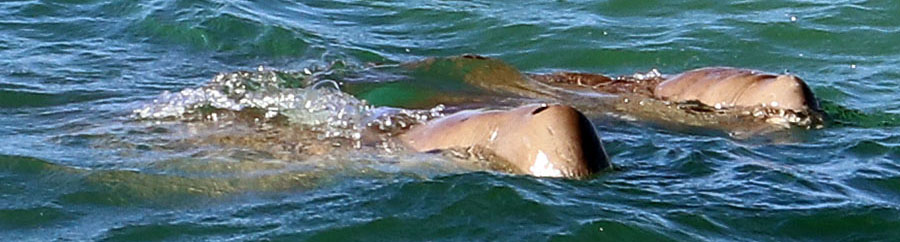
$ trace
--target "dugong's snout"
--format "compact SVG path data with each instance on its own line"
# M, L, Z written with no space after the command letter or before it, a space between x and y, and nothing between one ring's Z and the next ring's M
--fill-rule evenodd
M533 139L535 154L529 166L527 158L524 165L528 165L528 171L533 175L542 176L583 177L611 167L609 159L592 123L580 112L570 106L562 105L540 105L536 107L528 107L533 109L524 124L528 128L524 128L529 134L522 138ZM559 174L553 170L547 170L548 167L555 167Z

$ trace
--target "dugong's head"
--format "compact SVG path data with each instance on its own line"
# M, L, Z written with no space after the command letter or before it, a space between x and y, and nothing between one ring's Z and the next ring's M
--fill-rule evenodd
M660 99L674 101L687 101L694 100L711 106L724 107L742 107L765 106L796 111L812 111L817 112L819 108L818 103L810 89L804 81L793 75L779 75L744 69L721 67L695 69L668 79L657 86L654 91L654 96Z
M608 157L592 124L582 113L569 106L561 105L534 104L523 106L509 110L495 111L473 110L463 111L413 127L400 138L410 147L420 152L443 149L475 147L488 150L502 160L493 162L507 162L520 173L538 176L559 177L583 177L611 167Z

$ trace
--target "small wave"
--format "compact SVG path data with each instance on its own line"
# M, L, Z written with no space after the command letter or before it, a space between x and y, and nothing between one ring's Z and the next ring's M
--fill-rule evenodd
M900 126L900 115L880 111L872 112L865 112L845 107L832 101L826 100L820 100L820 106L826 114L831 122L830 126L842 126L867 128L886 127L895 127Z
M40 159L22 156L0 155L0 173L23 174L30 174L32 175L60 169L61 167Z
M68 91L57 93L49 93L33 91L17 90L0 90L0 108L42 107L57 106L99 100L117 96L114 94L102 91L80 90Z
M167 222L159 222L161 223L127 225L111 229L102 236L102 241L124 241L147 240L195 240L202 237L206 240L239 240L246 239L248 234L254 234L278 228L278 224L242 225L199 223Z
M46 226L50 226L54 224L74 217L73 215L63 209L55 207L43 206L41 207L14 209L0 209L0 228L14 228L18 229L23 228L32 228Z
M240 55L255 55L276 57L293 56L303 56L310 48L315 36L276 26L266 25L228 13L224 13L213 17L198 17L201 21L195 23L190 21L176 21L150 16L133 24L133 33L154 42L168 43L203 50L211 50L216 52Z

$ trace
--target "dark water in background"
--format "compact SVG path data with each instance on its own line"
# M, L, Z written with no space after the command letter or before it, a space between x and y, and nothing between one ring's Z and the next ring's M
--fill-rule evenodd
M141 1L72 0L68 1L6 1L0 4L0 203L0 237L15 240L289 240L407 239L427 240L898 240L900 229L900 94L900 1L528 1L309 2ZM625 74L657 68L667 74L699 67L724 65L798 74L808 82L835 121L822 130L795 131L791 142L735 140L722 135L674 131L621 121L595 122L614 162L623 168L585 181L548 179L480 172L411 172L383 167L340 170L305 176L289 163L255 161L237 162L213 155L215 147L180 147L163 149L173 132L164 124L134 123L131 111L163 92L201 86L217 73L254 69L260 65L293 72L338 61L358 71L370 62L395 63L465 53L475 53L500 58L525 71L565 70Z

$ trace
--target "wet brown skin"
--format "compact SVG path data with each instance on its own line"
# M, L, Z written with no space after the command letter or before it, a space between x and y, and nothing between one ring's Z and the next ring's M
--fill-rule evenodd
M597 74L575 73L564 72L549 74L533 74L529 76L536 80L557 86L566 85L570 88L588 88L598 92L613 94L632 94L652 97L660 100L678 102L696 101L709 106L722 108L763 106L797 111L818 110L818 104L813 94L804 81L793 75L785 75L773 74L754 70L726 67L710 67L692 70L667 78L653 78L641 80L626 78L612 78Z
M654 78L642 80L624 77L613 78L599 74L567 72L558 72L550 74L528 74L528 77L542 83L548 84L552 86L561 87L566 89L577 90L582 89L605 94L624 95L634 95L653 96L654 88L663 80L659 78Z
M683 127L703 127L726 131L732 137L745 138L793 127L808 128L820 128L824 122L824 116L814 95L804 81L794 75L774 74L751 70L727 67L713 67L691 70L678 75L668 77L655 73L648 75L623 76L612 78L596 74L574 73L531 74L530 78L570 94L560 95L568 103L572 103L583 110L607 112L611 110L642 120L676 129ZM607 97L586 95L591 93L605 95ZM611 103L608 97L617 97Z
M502 95L513 96L570 104L590 113L602 113L613 112L647 121L720 129L742 133L764 133L794 127L818 128L822 126L824 116L813 93L802 79L790 74L773 74L760 71L728 67L714 67L691 70L674 76L665 76L656 72L614 77L599 74L570 72L542 73L522 73L499 60L473 55L442 58L430 58L411 67L428 69L430 63L453 63L465 76L465 82ZM634 101L639 104L632 105L628 101ZM500 69L503 75L496 75ZM669 110L675 108L682 112Z
M740 107L765 106L790 110L801 111L810 109L815 110L819 109L817 101L809 88L804 81L794 75L772 74L753 70L723 67L713 67L692 70L667 79L654 88L654 97L659 99L680 102L695 100L714 107Z
M775 74L746 69L727 67L713 67L690 70L678 75L668 77L660 75L642 78L631 76L612 77L601 74L569 72L542 73L522 73L500 60L474 55L463 55L454 57L432 58L406 64L406 68L422 71L445 68L441 71L458 72L462 75L465 82L471 85L500 94L547 100L568 100L572 94L560 93L559 90L588 91L593 93L626 96L641 96L664 101L687 102L695 101L714 108L718 103L720 108L761 106L799 112L820 113L817 101L805 82L796 76L787 74ZM554 87L558 90L552 90L547 87Z
M215 144L230 148L250 149L280 160L319 160L312 157L344 152L348 149L362 149L366 152L385 152L384 148L390 146L392 152L421 152L436 153L447 156L463 167L476 170L487 169L508 173L555 177L582 178L611 167L608 157L592 124L584 115L570 106L560 105L530 104L509 109L495 110L472 109L459 111L450 115L416 124L399 130L383 131L370 126L359 141L342 138L318 139L317 132L303 126L291 125L284 120L259 125L252 121L252 114L232 115L220 115L231 124L224 130L214 123L196 123L191 129L198 137L181 140L186 146L198 146L208 144ZM533 171L532 167L539 157L539 153L543 153L543 161L548 162Z
M583 177L611 167L608 157L592 124L584 115L570 106L558 105L532 104L505 111L487 111L475 110L463 111L414 127L400 136L401 140L414 150L420 152L464 148L475 148L488 151L495 156L494 162L508 162L514 173L553 177Z

